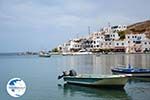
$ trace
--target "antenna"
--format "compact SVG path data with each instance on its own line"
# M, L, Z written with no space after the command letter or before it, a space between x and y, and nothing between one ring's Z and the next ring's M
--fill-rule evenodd
M108 22L108 27L111 27L110 22Z
M88 32L90 36L90 26L88 26Z
M108 31L110 34L111 30L111 26L109 21L108 23Z

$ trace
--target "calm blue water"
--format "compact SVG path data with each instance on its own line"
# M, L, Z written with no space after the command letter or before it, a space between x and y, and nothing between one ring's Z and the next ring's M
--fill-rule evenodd
M64 86L62 80L57 81L57 76L60 75L63 70L75 69L78 73L84 73L105 74L111 74L110 68L115 66L119 64L122 65L127 65L129 62L132 66L136 66L146 68L150 68L150 56L149 54L145 54L129 55L119 54L121 55L102 55L98 57L94 55L88 56L53 56L50 58L41 58L37 56L20 56L10 55L12 56L6 55L8 56L1 55L0 58L0 100L17 100L15 99L22 100L84 100L82 99L91 100L149 100L150 96L149 94L150 92L150 82L133 82L127 83L124 90L112 90L98 89L76 86ZM6 89L6 85L9 80L10 79L15 77L18 77L24 80L27 86L27 89L25 93L22 97L18 98L14 98L8 95Z

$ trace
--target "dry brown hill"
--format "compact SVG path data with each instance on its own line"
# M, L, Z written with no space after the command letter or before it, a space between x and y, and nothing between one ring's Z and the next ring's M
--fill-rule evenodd
M136 23L128 26L126 32L127 33L131 33L136 34L141 33L145 33L147 36L148 37L150 38L150 20L146 20L146 21Z

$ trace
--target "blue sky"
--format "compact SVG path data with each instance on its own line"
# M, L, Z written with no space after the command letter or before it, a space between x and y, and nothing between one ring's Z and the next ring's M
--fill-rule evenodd
M101 27L106 26L109 21L111 25L124 24L128 25L133 23L150 19L150 15L149 11L150 7L150 0L0 0L0 52L5 52L32 51L49 50L66 41L77 36L84 36L88 34L88 26L90 26L92 31L97 31Z

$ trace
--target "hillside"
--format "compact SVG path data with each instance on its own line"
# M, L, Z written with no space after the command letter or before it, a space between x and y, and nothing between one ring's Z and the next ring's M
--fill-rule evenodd
M128 26L126 32L127 33L134 33L132 34L145 33L149 39L150 37L150 20L146 20L148 21L139 22Z

